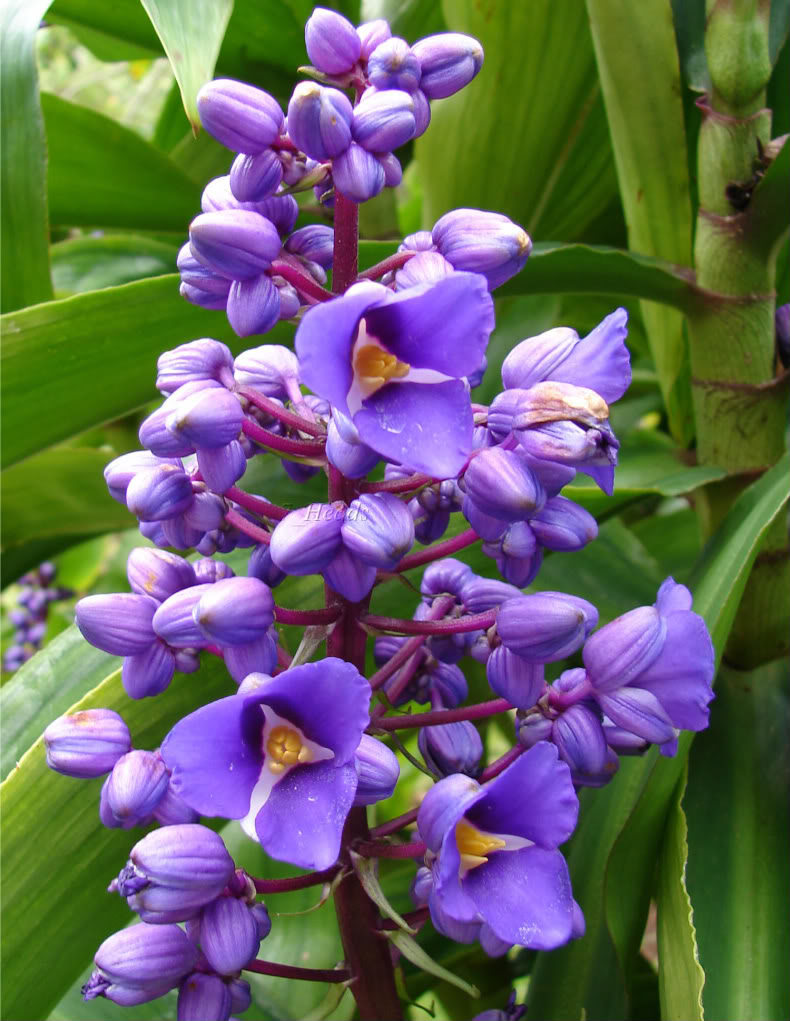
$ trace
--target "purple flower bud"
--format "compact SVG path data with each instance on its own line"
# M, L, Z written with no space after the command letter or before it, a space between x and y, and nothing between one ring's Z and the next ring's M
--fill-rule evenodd
M391 152L386 153L377 153L376 158L380 164L384 172L385 178L385 186L391 188L397 187L401 183L403 175L402 167L400 162Z
M173 458L164 459L156 456L147 450L129 452L111 461L104 469L104 478L111 496L117 501L126 505L126 490L131 479L139 472L166 463L177 467L181 467L180 461Z
M220 835L200 824L169 825L153 831L140 840L131 850L127 864L118 876L118 892L123 896L130 896L148 886L155 885L182 891L198 891L204 895L203 904L207 904L221 893L234 874L235 865Z
M159 602L163 601L175 592L195 584L197 580L193 565L180 556L166 551L144 547L139 547L132 550L127 560L127 577L133 592L151 597Z
M482 741L476 727L470 721L458 721L450 723L425 727L420 730L418 738L419 749L428 767L442 777L457 773L461 773L475 777L480 774L480 763L483 753Z
M287 251L317 264L326 270L332 268L334 249L334 229L325 224L311 224L296 231L288 238L284 246Z
M598 531L597 523L591 514L582 507L563 497L557 496L549 500L537 515L530 519L530 526L541 544L552 550L567 552L578 550L597 537Z
M420 39L411 49L420 63L422 75L420 83L421 88L430 99L445 98L454 94L467 85L477 74L482 67L484 56L483 49L479 42L471 37L456 33L444 33Z
M517 712L515 722L516 736L519 743L526 748L530 748L540 741L550 741L553 728L553 721L537 710L524 715L521 711Z
M305 40L307 52L313 66L328 75L342 74L351 70L359 58L361 51L361 41L355 28L350 21L337 12L317 6L305 25Z
M150 541L160 548L165 548L170 546L171 542L164 533L163 524L160 522L139 522L139 530L142 536ZM177 548L186 549L188 544Z
M253 387L268 397L284 397L289 387L298 381L299 371L298 361L293 351L281 345L267 344L246 351L237 357L234 363L234 376L238 384Z
M232 193L240 202L260 202L274 194L282 181L283 173L283 166L278 154L275 150L268 148L254 155L239 154L232 164L229 176L229 182Z
M375 581L376 568L364 563L347 549L342 546L332 560L323 570L325 580L330 587L352 602L357 602L364 598L371 590Z
M467 564L452 558L445 558L427 565L420 586L420 590L423 596L430 599L443 593L459 596L464 583L475 575L472 570Z
M396 89L390 89L380 92L370 89L364 93L362 100L353 110L352 131L354 140L370 152L388 152L399 147L413 137L415 129L414 104L411 97L407 92Z
M204 635L193 618L193 611L202 595L214 587L209 584L198 584L175 593L163 602L154 613L152 624L157 635L174 648L200 648L208 644Z
M230 285L230 281L214 273L193 257L189 242L186 242L180 250L177 260L177 266L180 272L182 285L187 285L189 294L195 289L204 293L199 296L201 300L205 300L209 297L219 299L226 298Z
M192 479L181 469L173 465L166 464L137 473L127 487L127 505L129 510L142 521L163 521L180 515L189 507L193 499Z
M100 776L111 771L118 759L131 750L131 739L128 728L122 718L110 709L91 709L60 717L51 723L44 732L47 765L60 774L78 778L91 778Z
M516 452L497 447L491 447L484 450L472 459L464 475L464 482L467 496L478 510L489 516L506 521L524 520L538 510L545 503L545 493L530 469Z
M261 543L255 549L250 557L247 570L250 576L256 577L272 588L280 584L287 575L273 563L269 546Z
M174 653L175 657L177 671L183 673L188 674L196 672L199 668L200 662L198 650L187 648L182 649L176 649Z
M103 651L120 656L133 655L146 649L155 639L152 622L157 606L156 600L143 595L122 593L87 596L78 602L75 609L77 626L88 642Z
M302 306L302 302L298 293L293 286L287 283L280 283L278 278L275 282L277 287L279 300L279 320L283 320L292 319L297 316L299 310Z
M194 570L197 583L211 583L235 576L235 573L229 565L222 562L213 560L209 557L205 557L196 561L191 565Z
M414 104L415 128L415 138L421 137L427 129L431 120L431 109L429 99L423 90L419 88L412 93Z
M272 329L281 316L281 306L279 290L267 274L263 274L248 279L232 281L227 302L227 316L233 330L240 337L245 337L263 334Z
M260 153L274 142L282 131L284 118L278 103L267 93L248 84L228 79L218 79L208 83L201 88L197 97L198 110L202 123L206 130L228 148L237 152L252 154Z
M308 575L323 570L335 556L341 545L341 529L347 507L339 501L333 504L313 504L292 512L279 522L274 530L269 548L272 560L276 566L289 575Z
M201 210L205 213L229 209L239 208L241 204L235 197L230 187L230 175L224 175L213 179L204 187L201 197Z
M226 306L227 294L217 294L204 290L182 281L179 287L179 295L192 304L208 310L224 310ZM225 279L225 283L229 292L231 281ZM215 275L206 270L206 274L214 277Z
M333 160L332 168L333 178L336 188L347 198L358 203L365 202L379 194L386 184L386 174L381 164L375 156L353 141L344 152Z
M558 749L561 757L570 766L574 782L586 786L601 786L612 778L618 767L618 760L607 744L599 716L595 711L578 702L564 711L553 724L552 739Z
M156 388L164 394L171 394L185 384L198 380L219 380L223 371L232 369L233 357L229 349L224 343L208 338L201 338L181 345L160 355L157 362Z
M649 746L649 742L639 736L612 724L604 718L603 729L607 744L613 751L622 755L637 755L643 753Z
M107 781L106 792L107 805L113 816L122 824L135 823L143 820L152 813L163 796L168 786L169 778L166 768L157 753L141 750L133 750L121 757L116 763Z
M188 806L172 789L172 783L169 783L168 788L155 808L154 817L164 827L196 823L200 818L199 814Z
M139 923L113 934L99 946L94 959L99 973L94 972L82 993L87 1000L102 995L121 1003L127 1002L112 995L113 987L119 987L123 990L153 993L149 998L153 999L175 986L185 974L191 971L198 959L198 950L178 925L153 926ZM134 1003L147 1002L143 998Z
M380 44L391 37L391 30L387 21L383 19L377 19L364 23L357 27L356 31L361 43L361 49L360 56L362 60L368 60L371 55Z
M330 463L348 478L364 478L380 460L379 454L361 442L352 443L344 441L333 418L328 425L326 448L326 456Z
M439 251L456 269L480 273L486 277L490 291L498 287L521 270L529 255L532 245L531 240L523 229L501 214L472 209L456 209L444 215L435 225L432 232L433 241Z
M228 209L220 211L200 214L190 224L190 244L195 257L214 272L234 280L244 279L257 276L270 267L271 263L279 254L281 245L279 235L274 225L259 213L246 209Z
M350 504L341 528L343 542L347 549L365 564L384 570L392 570L414 544L414 523L406 505L394 495L385 492L361 495Z
M346 95L338 90L322 86L314 82L302 82L296 86L289 103L288 112L288 133L295 145L309 156L318 161L325 161L338 156L347 149L351 141L351 128L353 109Z
M542 663L531 661L519 655L502 645L492 651L486 662L486 675L490 686L495 693L507 699L511 705L524 710L532 708L537 702L544 690L544 671Z
M197 453L198 467L207 486L213 493L223 493L238 481L244 474L247 464L247 458L243 447L238 440L234 440L224 446L216 449L199 449Z
M542 592L506 600L500 607L496 624L497 632L503 644L513 652L536 663L551 662L565 658L580 647L597 623L598 613L593 605L580 598L557 592Z
M422 284L431 284L454 272L452 265L441 255L437 252L423 252L416 255L403 267L396 272L395 276L396 290L402 290Z
M224 500L216 494L205 490L199 490L195 492L193 501L183 516L184 521L188 526L197 530L207 532L221 527L224 521L226 510L226 505Z
M255 577L233 577L216 583L205 588L191 615L207 640L222 646L242 646L261 638L273 622L273 600L269 587Z
M291 195L274 195L255 203L255 210L273 223L281 235L286 235L292 230L299 214L299 207L295 198Z
M122 681L124 689L129 697L136 699L155 696L162 693L170 685L175 669L176 663L173 651L158 638L144 650L134 655L125 657L122 669Z
M399 777L399 766L397 758L391 750L380 741L364 733L354 756L354 763L357 772L358 782L354 803L355 806L372 804L390 797L393 793Z
M530 524L522 521L511 524L498 541L483 543L483 552L487 555L495 558L500 572L505 580L519 588L525 587L532 582L537 575L542 564L543 554Z
M397 37L391 37L378 45L368 59L368 76L373 86L383 90L401 90L412 93L420 86L421 70L420 62L405 40Z
M421 230L409 235L405 237L398 249L399 252L406 251L420 252L435 251L435 247L432 237L431 232L426 230Z
M245 902L231 897L219 897L202 910L200 926L200 942L202 951L212 968L220 974L231 975L238 972L257 955L261 940L256 919Z
M203 532L187 525L182 516L166 520L161 524L162 542L147 533L143 533L161 546L171 546L175 548L184 550L197 546L203 537Z
M606 693L627 684L650 667L662 651L666 638L666 621L654 607L647 606L634 609L610 622L589 639L583 651L583 660L594 689L598 692Z
M223 650L225 665L234 680L239 684L251 673L272 674L277 663L277 643L276 636L270 628L265 634L252 642L237 646L229 646Z
M231 992L223 980L217 975L194 972L182 981L179 989L177 1005L177 1021L228 1021L233 1010Z

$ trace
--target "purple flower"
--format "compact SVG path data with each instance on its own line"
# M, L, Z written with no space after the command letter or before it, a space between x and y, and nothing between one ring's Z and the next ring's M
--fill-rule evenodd
M457 272L430 286L425 285L395 294L379 284L366 281L351 287L343 296L309 310L297 331L296 346L303 382L353 420L361 441L387 458L441 478L457 476L471 452L473 421L469 397L462 378L476 368L484 353L494 323L493 305L482 276Z
M260 683L251 694L233 696L208 704L177 723L162 745L162 757L172 773L172 789L201 815L240 819L245 832L258 839L269 855L305 868L326 868L337 859L343 825L356 793L357 775L354 756L368 722L369 684L352 665L330 657L322 661L303 665L270 678L260 675Z
M412 53L416 56L421 68L421 89L431 100L449 97L467 85L477 74L482 67L484 55L482 46L475 38L457 33L442 33L419 40L412 48Z
M559 761L556 748L544 741L525 753L493 781L483 787L469 777L456 774L441 781L426 794L418 813L418 830L427 847L426 862L432 871L433 885L427 902L435 928L461 942L471 942L490 933L499 941L539 949L554 949L572 938L574 927L574 905L567 865L557 846L569 838L576 824L578 804L567 765Z
M313 65L322 72L331 75L341 74L350 71L360 56L361 42L356 30L350 21L337 12L321 7L316 7L305 25L305 40L307 52Z

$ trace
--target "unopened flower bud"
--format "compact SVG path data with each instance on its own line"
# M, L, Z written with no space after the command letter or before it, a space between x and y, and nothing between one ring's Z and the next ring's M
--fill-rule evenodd
M261 940L256 919L247 904L232 897L219 897L202 910L200 924L200 942L202 951L212 968L220 974L231 975L238 972L257 954Z
M154 818L164 827L197 823L200 817L198 812L189 807L173 789L171 783L158 803L154 812Z
M274 195L255 203L255 210L275 225L279 234L286 235L292 231L299 214L299 207L295 198L291 195Z
M466 470L464 480L467 496L481 512L489 516L506 521L524 520L538 510L545 503L545 493L530 469L516 452L497 447L485 449L473 459Z
M118 876L117 889L122 896L131 896L150 886L160 886L182 891L199 891L203 896L202 904L206 904L220 894L232 877L235 865L220 836L205 826L194 824L164 826L148 834L132 848L127 864Z
M407 92L397 89L389 89L382 91L368 90L353 111L352 134L355 141L370 152L388 152L399 147L413 137L415 129L414 106L413 100Z
M163 521L180 515L189 507L193 499L193 492L191 480L183 470L173 465L165 464L144 471L138 472L130 482L127 488L127 508L142 521Z
M314 82L302 82L296 86L288 106L288 134L296 146L309 156L318 161L324 161L337 157L347 149L351 141L351 129L353 109L346 95L338 90L322 86Z
M342 74L351 70L359 58L361 51L361 41L356 29L350 21L337 12L321 7L316 7L305 25L305 40L307 52L312 64L319 70L329 75Z
M522 228L501 214L472 209L456 209L444 215L435 225L432 232L432 238L438 250L456 269L479 273L486 277L490 290L497 288L521 270L529 255L532 245L530 238Z
M137 823L150 816L165 793L169 780L167 770L158 754L142 750L133 750L120 758L116 763L107 781L106 792L107 805L113 816L122 824Z
M453 267L439 252L420 252L411 259L400 269L395 273L396 290L403 290L421 284L431 284L455 272Z
M570 767L575 782L587 786L601 786L613 776L618 767L618 759L607 745L599 715L587 706L578 703L566 709L553 723L552 740L559 750L560 756Z
M118 760L131 749L131 739L128 728L122 718L110 709L91 709L60 717L51 723L44 732L47 765L60 774L78 778L91 778L100 776L111 771Z
M654 606L644 606L632 610L610 622L587 641L583 653L583 659L590 680L596 692L606 693L627 684L650 667L663 650L667 632L665 619Z
M430 99L445 98L454 94L467 85L477 74L482 67L484 56L483 49L479 42L471 37L457 33L443 33L421 39L411 48L421 67L420 87Z
M252 154L260 153L275 141L283 128L284 117L278 103L267 93L249 84L227 79L218 79L208 83L201 88L197 97L198 112L205 129L228 148L237 152Z
M177 1021L228 1021L233 1010L231 993L225 982L218 975L201 973L196 971L186 977L180 984L177 1005Z
M265 634L253 641L242 645L230 646L223 649L225 665L234 680L239 684L251 673L271 674L277 663L277 639L271 628Z
M241 646L260 639L273 622L273 600L269 587L255 577L233 577L208 586L201 595L192 612L193 618L206 639L222 646Z
M378 45L368 59L368 76L373 86L383 90L402 90L412 94L420 84L421 72L420 62L405 40L397 37L391 37Z
M276 566L272 560L269 546L261 543L255 549L249 559L247 571L250 576L256 577L272 588L276 587L287 577L286 573Z
M162 693L170 685L176 666L176 660L173 651L160 639L156 639L144 650L136 654L124 658L122 670L122 684L128 696L135 699L155 696Z
M549 500L546 504L530 521L531 528L542 545L553 550L565 552L577 551L596 538L598 531L597 523L592 515L582 507L561 496L556 496Z
M506 600L499 608L496 625L498 634L503 644L513 652L536 663L552 662L565 658L580 647L597 623L598 613L594 606L583 599L562 593L552 592L542 592Z
M431 599L439 594L446 593L456 596L460 594L464 583L474 575L470 566L452 558L444 558L427 565L420 584L420 590L423 596Z
M237 357L234 363L234 376L238 384L253 387L268 397L284 397L288 388L299 379L299 363L293 351L280 345L268 344L245 351Z
M349 478L364 478L380 460L379 454L366 445L360 442L351 443L345 441L341 435L334 417L329 423L325 450L328 461L344 475Z
M288 238L284 246L287 251L317 264L326 270L332 268L334 249L334 229L325 224L311 224L296 231Z
M362 60L368 60L376 48L387 39L391 38L391 30L388 22L384 19L377 19L364 23L357 27L356 31L361 43L361 49L360 56Z
M486 662L486 676L493 691L500 696L505 698L516 708L527 710L535 705L543 692L544 686L544 671L543 664L528 660L502 645L492 651Z
M168 463L180 467L180 462L173 458L159 458L147 450L129 452L112 460L104 469L104 478L111 496L117 501L125 505L126 501L126 491L129 483L137 472L151 468L164 463Z
M355 806L372 804L390 797L393 793L399 776L399 766L397 758L389 748L376 738L363 734L354 756L354 762L358 777L358 783L354 802Z
M139 923L115 933L101 944L94 958L97 968L82 991L88 1001L102 995L124 1005L136 1005L162 995L191 971L198 959L199 951L180 927L175 924L156 926ZM131 998L135 992L142 998Z
M513 585L499 580L473 574L462 584L459 596L468 613L480 613L501 605L504 601L521 596L521 592Z
M381 192L386 183L386 175L383 167L375 155L353 141L342 154L334 158L332 165L332 174L336 188L347 198L358 203L366 202Z
M195 584L197 580L193 565L178 555L162 550L139 546L131 551L127 560L127 577L133 592L151 597L161 603L175 592Z
M273 195L281 183L283 175L283 166L278 154L275 150L268 148L254 155L239 154L232 164L229 176L230 187L235 197L241 202L259 202Z
M281 316L280 292L269 275L263 273L257 276L242 280L234 280L229 291L227 303L227 312L228 320L234 331L240 337L244 337L263 334L272 329Z
M351 602L357 602L364 598L371 590L375 581L376 568L361 561L361 559L342 545L331 561L323 570L325 581L338 593Z
M420 751L428 767L442 777L460 773L475 777L479 774L483 748L482 741L476 728L470 721L456 721L450 723L424 727L419 731L418 742Z
M269 548L272 560L277 567L291 575L307 575L323 570L335 556L341 545L341 530L347 506L338 502L334 504L313 504L290 513L275 527Z
M155 639L152 623L158 604L153 598L132 593L103 594L84 597L76 604L76 622L82 634L90 644L110 654L124 656L133 655L146 649Z
M164 394L170 394L186 383L204 379L219 380L222 370L232 369L233 357L229 349L225 344L210 338L202 338L181 345L160 355L157 362L157 373L156 388Z
M384 570L392 570L414 544L414 523L406 505L391 493L362 494L350 504L341 529L344 546L365 564Z
M186 285L191 290L196 289L205 293L201 300L210 297L219 300L227 297L231 281L214 273L193 257L189 242L186 242L180 250L177 259L177 266L180 273L182 285Z
M161 604L153 615L152 626L157 635L169 645L179 648L200 648L209 643L193 618L193 611L202 595L214 587L209 584L198 584L173 594Z
M281 246L280 238L276 228L270 221L255 211L238 208L199 214L189 226L190 243L194 256L215 273L236 280L257 276L270 267L273 260L278 256Z
M197 453L198 468L208 488L213 492L218 494L223 493L238 481L246 471L247 459L244 449L239 440L235 439L229 443L216 449L200 448Z

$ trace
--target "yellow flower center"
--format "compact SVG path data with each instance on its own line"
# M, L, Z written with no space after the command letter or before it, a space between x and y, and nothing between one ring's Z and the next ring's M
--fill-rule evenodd
M488 855L492 852L506 847L506 841L499 837L481 832L463 819L456 824L455 831L456 842L461 858L461 871L464 873L488 861Z
M406 363L399 361L396 356L388 352L376 344L365 344L357 349L354 362L354 374L367 392L371 393L381 388L392 378L404 378L408 373L411 367Z
M276 774L283 773L287 767L302 763L310 762L313 756L311 750L303 744L301 737L295 730L285 726L277 726L270 732L266 746L267 760L270 771Z

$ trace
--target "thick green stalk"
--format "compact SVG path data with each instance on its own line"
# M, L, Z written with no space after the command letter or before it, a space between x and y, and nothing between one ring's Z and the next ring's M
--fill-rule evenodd
M716 0L708 5L706 49L713 90L698 103L703 115L698 154L700 204L695 239L695 271L702 298L688 320L698 461L726 468L729 477L701 491L697 503L703 534L712 534L740 490L779 459L783 451L787 396L786 380L775 377L775 259L781 232L764 230L766 217L782 222L785 201L771 188L760 189L760 177L765 171L764 151L770 140L771 112L764 109L765 88L772 70L767 56L768 6L763 0ZM745 669L781 655L787 643L788 595L790 580L786 530L778 525L768 536L746 591L727 652L728 659Z

